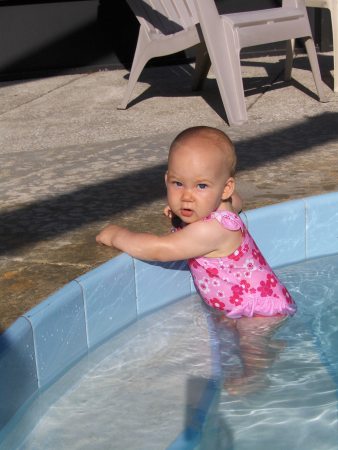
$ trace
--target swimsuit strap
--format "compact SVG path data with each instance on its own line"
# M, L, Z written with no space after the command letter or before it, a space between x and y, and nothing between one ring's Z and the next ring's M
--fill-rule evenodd
M242 221L240 217L236 214L232 212L226 211L214 211L208 216L203 220L210 220L215 219L225 228L234 231L241 229L242 231L244 230L244 226Z

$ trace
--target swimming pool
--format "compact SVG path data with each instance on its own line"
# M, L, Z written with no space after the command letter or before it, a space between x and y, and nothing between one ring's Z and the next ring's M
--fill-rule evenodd
M282 345L270 366L263 373L263 385L248 394L232 395L223 387L231 370L232 378L239 366L239 357L233 330L227 328L196 298L189 274L183 264L146 264L123 255L71 283L20 319L2 336L0 384L6 401L0 406L3 426L1 448L15 449L22 444L22 439L42 417L40 424L21 449L71 448L94 448L233 448L237 450L253 447L252 442L259 442L258 448L271 447L271 437L275 448L337 448L337 357L334 353L338 343L337 256L321 257L338 252L338 194L329 194L252 211L246 215L249 228L265 254L292 292L299 306L299 313L280 326L273 340ZM103 418L94 428L89 425L99 416ZM106 446L113 441L113 447Z

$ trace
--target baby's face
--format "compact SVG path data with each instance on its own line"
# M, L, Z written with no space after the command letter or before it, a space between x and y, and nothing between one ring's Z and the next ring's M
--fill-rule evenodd
M229 171L226 165L224 154L217 146L206 139L200 138L192 138L182 144L177 145L172 151L169 158L168 171L166 177L168 203L173 213L179 217L184 223L192 223L205 217L218 208L225 197L224 191L229 177Z

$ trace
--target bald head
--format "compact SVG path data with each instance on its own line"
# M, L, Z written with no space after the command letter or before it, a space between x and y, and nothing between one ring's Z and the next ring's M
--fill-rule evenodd
M168 163L170 164L171 156L181 147L188 145L193 146L195 141L199 143L199 144L204 146L206 150L212 153L218 152L222 154L224 162L224 169L227 173L227 176L233 177L236 169L236 155L233 143L225 133L218 129L212 127L202 126L197 126L186 129L175 138L170 147L169 152Z

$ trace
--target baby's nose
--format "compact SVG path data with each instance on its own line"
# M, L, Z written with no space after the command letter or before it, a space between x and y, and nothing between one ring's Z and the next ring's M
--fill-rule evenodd
M184 189L182 196L182 200L185 201L191 201L193 196L192 193L193 192L189 189Z

